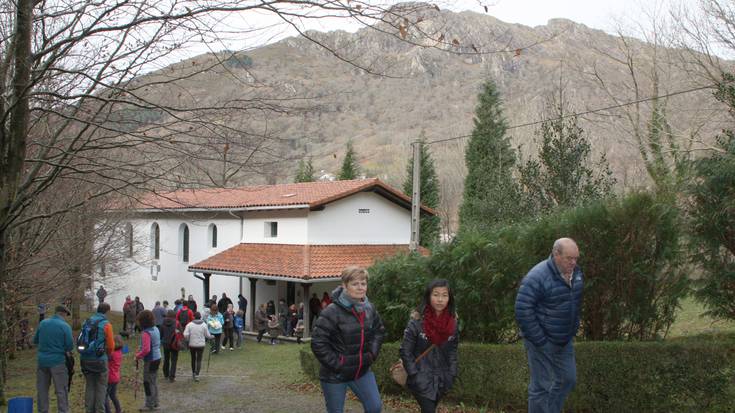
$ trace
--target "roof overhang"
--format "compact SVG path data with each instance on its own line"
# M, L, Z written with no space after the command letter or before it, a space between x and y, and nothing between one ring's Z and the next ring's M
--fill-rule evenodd
M283 281L314 284L313 283L341 281L341 276L327 277L309 278L307 279L283 276L261 274L242 272L235 272L215 270L190 269L187 271L194 273L206 273L218 275L229 276L244 278L253 278L266 280Z

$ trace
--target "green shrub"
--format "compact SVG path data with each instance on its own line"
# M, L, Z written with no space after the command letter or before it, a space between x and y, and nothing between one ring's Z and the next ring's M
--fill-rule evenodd
M433 278L447 278L454 288L462 338L473 341L500 343L514 341L517 336L514 315L514 303L519 282L533 265L548 257L554 240L564 236L574 238L580 246L580 265L585 275L585 283L582 313L582 337L593 340L654 340L667 331L674 318L674 312L681 298L687 294L689 283L680 263L678 211L667 203L658 202L651 194L631 194L623 199L593 203L584 207L545 217L538 221L501 228L485 234L466 233L450 244L436 249L430 257L403 256L378 263L371 268L370 297L386 323L389 341L400 339L411 309L417 305L426 282Z
M735 335L720 337L699 337L662 342L583 342L575 344L577 363L577 385L567 401L567 411L582 412L732 412L732 402L735 398ZM514 411L525 411L529 375L525 352L521 344L500 345L463 343L459 350L460 368L459 377L447 398L453 401ZM392 381L388 372L389 366L398 359L398 343L386 343L373 369L382 393L410 395ZM304 348L301 355L302 367L306 374L314 380L318 380L318 365L309 349Z

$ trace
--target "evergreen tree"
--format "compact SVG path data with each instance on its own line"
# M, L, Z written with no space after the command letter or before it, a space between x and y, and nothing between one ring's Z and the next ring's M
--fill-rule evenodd
M314 182L316 179L314 175L315 172L313 166L311 157L307 159L309 160L301 159L299 162L297 173L294 182L298 183L301 182Z
M353 147L352 141L348 141L346 147L346 152L344 160L339 174L337 180L348 180L357 179L360 174L360 170Z
M564 112L562 104L552 103L552 119L543 122L538 133L543 138L537 159L527 161L524 165L519 166L520 183L523 189L524 203L534 215L548 212L559 207L570 207L592 200L602 198L611 194L615 181L604 154L597 163L592 163L590 159L591 147L583 129L579 127L576 117L562 118Z
M460 232L472 230L485 232L500 222L512 222L521 217L518 188L512 176L516 156L506 132L507 124L502 114L501 99L493 81L487 81L478 97L479 101L475 111L474 126L465 154L465 160L468 172L465 181L463 201L459 212L460 224Z
M420 199L422 204L435 210L439 206L440 194L438 178L435 169L433 160L427 148L425 135L423 130L419 138L420 152ZM425 247L429 247L435 244L439 241L440 227L440 220L439 216L423 217L420 218L419 244ZM414 159L411 155L407 168L407 175L403 187L404 192L411 198L413 191L413 177Z
M702 275L695 281L697 298L705 305L708 314L716 318L735 320L735 131L726 128L716 139L716 151L707 156L692 162L694 177L691 182L689 192L691 202L689 206L690 228L692 236L690 251L694 262L700 265L703 271ZM731 114L735 113L735 76L726 73L715 94L716 98L727 105Z

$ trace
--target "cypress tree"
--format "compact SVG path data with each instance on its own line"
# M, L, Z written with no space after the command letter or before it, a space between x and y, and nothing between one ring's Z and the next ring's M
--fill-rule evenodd
M295 183L306 182L313 182L317 179L314 176L314 170L311 157L307 160L301 159L299 163L296 176L294 181Z
M420 150L420 199L422 204L435 210L439 205L440 197L440 193L438 177L436 173L433 160L428 150L426 143L426 138L423 130L419 138ZM420 219L420 237L419 244L425 247L429 247L435 244L439 241L440 227L440 218L437 216L426 217L422 216ZM407 168L407 173L403 188L404 193L411 197L413 192L413 173L414 163L413 156L411 156Z
M515 152L511 146L510 139L506 134L507 124L502 112L500 96L493 81L487 81L478 97L479 101L475 111L474 126L465 154L465 160L468 172L465 181L463 201L459 211L460 233L470 230L483 232L502 222L511 222L516 220L522 215L519 211L519 191L512 175L516 159Z
M346 147L346 152L344 160L339 174L337 180L348 180L357 179L360 174L360 170L353 147L352 141L348 141Z

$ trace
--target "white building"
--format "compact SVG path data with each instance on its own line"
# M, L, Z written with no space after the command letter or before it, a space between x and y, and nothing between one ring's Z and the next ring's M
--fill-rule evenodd
M126 295L139 296L146 307L150 309L155 301L167 299L171 304L177 298L191 294L200 305L207 297L224 292L236 303L240 292L248 299L247 323L250 328L256 306L269 300L276 302L282 297L289 303L305 302L307 311L309 297L315 292L319 298L337 286L341 270L348 265L370 266L376 259L407 252L410 238L410 197L376 179L255 186L230 189L183 190L162 194L151 194L142 198L134 208L127 228L131 254L123 276L102 281L110 292L107 298L113 309L120 311ZM145 247L136 249L132 247L134 240ZM435 214L432 210L422 207L423 214Z

